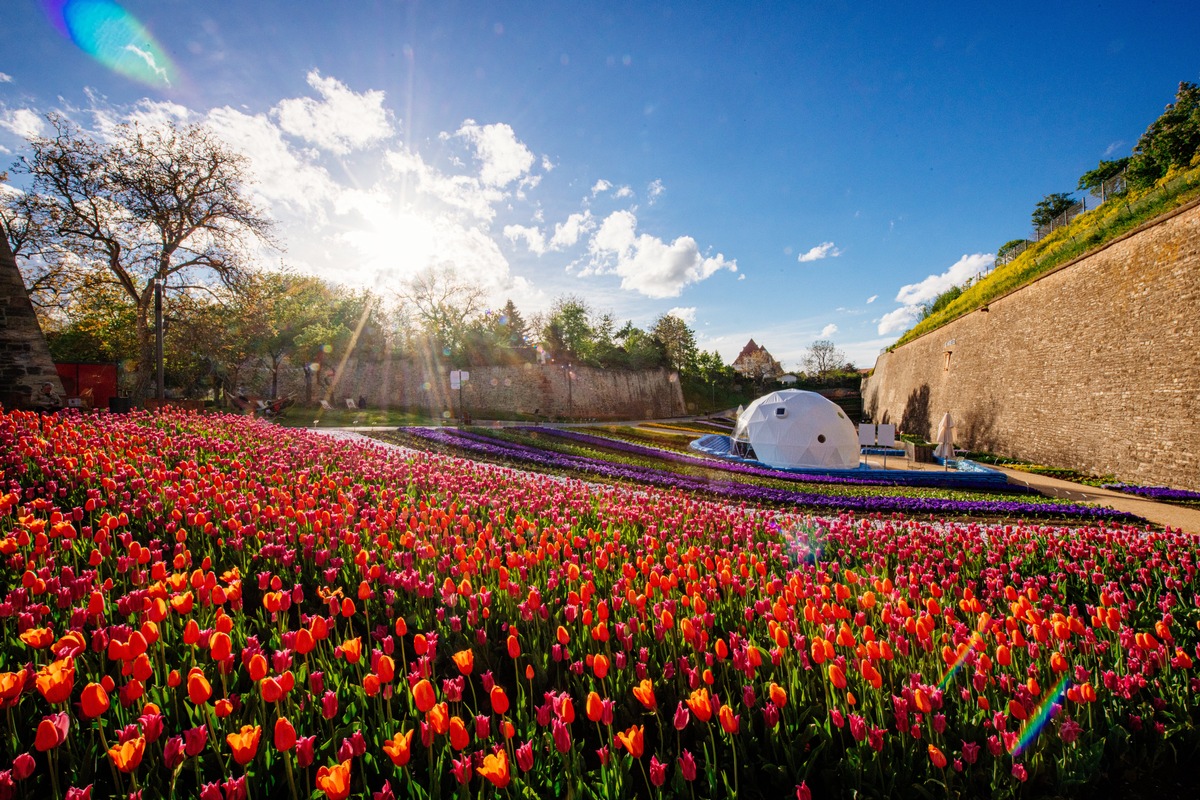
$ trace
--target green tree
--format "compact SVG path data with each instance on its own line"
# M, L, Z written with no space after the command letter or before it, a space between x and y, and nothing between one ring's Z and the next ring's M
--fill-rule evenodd
M1108 183L1125 171L1130 161L1130 157L1126 157L1112 161L1101 160L1097 168L1087 172L1079 179L1077 190L1087 190L1094 196L1105 202L1108 198L1109 191L1107 187Z
M118 362L133 358L136 352L136 341L133 335L133 325L137 310L125 294L111 284L86 284L72 294L60 299L59 304L51 308L43 307L39 316L52 356L56 362Z
M592 363L595 347L595 331L591 320L592 312L587 303L577 296L564 296L556 299L550 310L542 332L542 344L555 360L570 360L576 363Z
M201 125L181 127L168 123L150 129L121 124L104 140L95 139L64 118L54 114L47 116L55 135L31 139L31 155L15 163L14 171L31 176L30 190L11 203L10 212L26 221L19 244L31 274L28 284L61 294L99 281L117 286L135 306L133 330L137 345L135 393L143 397L150 383L155 345L152 317L155 282L162 284L167 295L188 291L214 280L232 286L243 278L247 238L269 240L271 223L251 202L246 186L246 160Z
M1075 202L1068 193L1053 193L1047 195L1036 205L1031 217L1031 221L1035 228L1040 228L1048 225L1059 216L1074 206Z
M694 334L684 320L672 314L663 314L656 321L650 332L651 336L660 344L665 355L667 366L683 374L690 374L695 371L698 352Z
M666 362L666 354L660 341L650 334L633 325L631 321L627 321L621 330L616 333L615 337L624 355L624 367L631 369L647 369L664 366Z
M1015 239L1007 242L998 249L996 261L997 264L1005 264L1010 262L1026 248L1029 244L1028 239Z
M1169 104L1162 115L1151 124L1138 140L1128 166L1127 177L1131 186L1142 188L1150 186L1163 177L1171 167L1186 166L1192 162L1200 148L1200 86L1187 82L1180 82L1174 103Z

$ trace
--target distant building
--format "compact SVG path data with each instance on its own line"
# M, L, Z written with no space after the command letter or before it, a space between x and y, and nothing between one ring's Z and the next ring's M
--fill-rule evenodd
M788 373L780 376L778 380L782 385L789 386L796 384L798 381L798 376Z
M776 379L783 374L783 369L777 360L773 358L766 349L751 339L731 365L735 371L758 382Z

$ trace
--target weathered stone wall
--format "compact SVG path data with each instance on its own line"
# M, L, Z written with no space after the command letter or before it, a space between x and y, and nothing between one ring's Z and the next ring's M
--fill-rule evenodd
M685 412L682 391L676 374L666 370L606 370L575 366L568 371L563 365L528 364L517 366L471 367L469 380L462 385L461 403L474 418L503 417L514 413L544 417L609 420L682 416ZM350 361L340 370L324 370L313 382L313 398L342 407L347 398L365 398L372 407L411 408L459 416L460 391L450 389L450 368L406 360L379 363ZM304 398L304 377L301 370L286 370L281 375L281 393Z
M5 232L0 226L0 403L7 408L37 407L41 402L43 385L49 383L58 402L63 402L63 388L19 271Z
M863 388L866 412L877 422L897 422L902 430L928 436L947 410L957 422L957 446L985 450L1052 466L1069 467L1130 482L1200 489L1200 232L1200 204L1192 203L1131 233L950 324L879 357Z

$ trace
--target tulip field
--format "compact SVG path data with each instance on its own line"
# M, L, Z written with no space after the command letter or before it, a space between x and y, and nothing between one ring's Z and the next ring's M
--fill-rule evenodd
M632 449L613 460L546 450L569 469L541 475L527 434L481 442L521 469L453 454L448 430L436 453L336 438L228 415L0 413L0 798L583 798L1070 797L1196 793L1198 674L1197 536L1149 529L1092 507L1058 507L1032 497L962 496L931 490L744 474L699 483L690 464L653 465Z

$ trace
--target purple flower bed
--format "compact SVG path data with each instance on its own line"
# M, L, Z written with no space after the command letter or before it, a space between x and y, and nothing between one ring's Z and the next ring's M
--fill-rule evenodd
M1200 503L1200 492L1157 486L1143 486L1119 483L1104 484L1102 488L1113 490L1157 500L1191 503Z
M663 470L615 464L598 459L560 454L502 441L461 430L406 427L401 432L430 441L493 457L558 468L567 468L594 475L666 488L676 488L700 492L735 502L788 504L826 510L841 510L867 514L872 513L939 514L1098 519L1135 523L1143 521L1134 515L1110 509L1072 504L1037 504L1015 501L964 501L933 498L832 496L790 491L723 481L704 480Z
M788 481L849 485L871 485L878 486L891 485L886 481L828 475L811 475L752 466L735 462L726 462L690 456L663 449L658 449L621 440L563 429L529 426L515 428L523 432L549 435L578 442L584 444L691 466Z
M883 479L824 474L811 474L778 469L730 460L701 458L572 430L531 426L516 428L524 432L551 435L593 446L616 450L634 455L647 456L685 465L785 481L836 485L936 487L940 488L975 489L1009 492L1015 495L1033 493L1028 488L1009 485L1002 475L998 480L995 472L967 474L955 472L952 477L939 473L897 476L893 479Z

